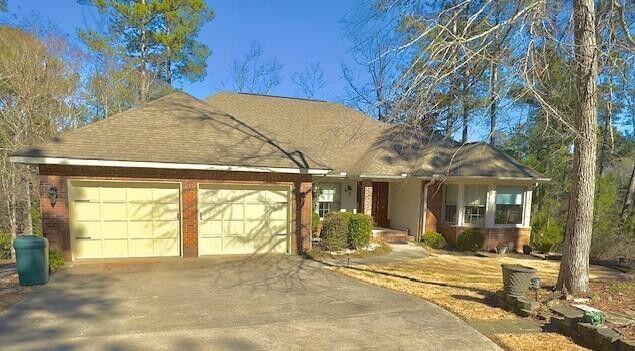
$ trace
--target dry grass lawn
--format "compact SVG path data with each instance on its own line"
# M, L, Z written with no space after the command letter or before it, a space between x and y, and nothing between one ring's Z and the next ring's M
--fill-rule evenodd
M439 251L427 258L391 264L336 269L337 271L369 283L419 296L440 306L467 321L498 320L515 320L518 316L499 308L493 307L492 304L495 293L502 288L501 263L518 263L536 268L544 285L555 284L559 266L559 262L538 260L519 255L486 258ZM489 336L502 347L511 350L578 350L582 349L567 338L555 333L531 333L529 334L497 334ZM593 266L591 272L591 279L615 278L617 273L613 270Z

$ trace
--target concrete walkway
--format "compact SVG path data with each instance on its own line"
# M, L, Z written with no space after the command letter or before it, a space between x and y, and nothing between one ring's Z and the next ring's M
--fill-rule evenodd
M366 284L325 269L323 265L295 256L272 255L238 258L156 259L85 264L77 264L54 275L48 285L38 288L23 301L0 314L0 350L285 350L500 350L495 344L471 327L443 309L416 297Z

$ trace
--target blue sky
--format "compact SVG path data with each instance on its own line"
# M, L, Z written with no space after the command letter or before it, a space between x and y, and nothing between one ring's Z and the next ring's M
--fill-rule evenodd
M336 100L344 94L345 83L341 78L341 64L353 64L347 48L351 45L343 36L341 20L360 4L355 0L346 1L328 0L313 1L273 0L214 1L208 0L208 4L215 10L216 18L204 27L198 39L211 48L212 54L208 60L208 74L205 80L195 83L184 83L179 87L196 97L204 97L219 90L227 89L228 73L234 59L241 59L254 41L263 47L265 57L270 58L276 57L283 66L283 82L271 94L297 96L298 90L290 78L294 73L302 71L310 63L319 62L325 75L327 86L320 98ZM78 4L76 0L8 0L10 13L14 14L19 18L38 18L49 21L75 39L76 28L95 27L99 22L99 16L93 8Z

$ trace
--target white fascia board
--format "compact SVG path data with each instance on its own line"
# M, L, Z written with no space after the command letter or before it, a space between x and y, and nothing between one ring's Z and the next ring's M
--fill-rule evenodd
M178 169L201 170L226 171L249 172L278 173L313 174L319 175L328 174L331 170L323 169L289 168L274 167L242 166L201 164L181 163L159 162L131 161L123 161L88 159L79 159L55 157L37 157L11 156L10 161L14 163L31 164L41 164L58 165L81 166L117 167L132 168Z
M501 177L479 176L445 176L444 179L461 181L462 180L490 180L513 181L517 181L538 182L548 182L552 180L549 178L542 178L520 177ZM421 176L417 178L427 180L434 179L438 180L443 178L437 177Z
M359 178L370 179L404 179L408 176L406 174L398 175L365 175L363 174L359 176Z

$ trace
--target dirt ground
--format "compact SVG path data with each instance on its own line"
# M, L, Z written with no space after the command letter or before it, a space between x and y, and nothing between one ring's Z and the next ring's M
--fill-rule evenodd
M488 328L485 334L502 347L509 350L583 350L568 338L558 334L520 329L510 332L505 325L514 323L498 323L498 321L518 321L517 316L500 308L494 307L494 299L496 292L502 288L501 263L521 264L536 268L544 286L555 286L560 262L541 260L529 256L512 254L508 256L480 257L445 251L433 252L428 258L396 263L347 268L343 267L335 269L342 273L373 284L415 295L435 303L453 313L470 324L478 325L491 324L493 328ZM603 267L591 266L591 281L605 281L625 278L620 272Z
M0 313L21 300L30 292L30 288L20 286L18 282L18 277L16 273L12 273L8 272L14 267L14 262L10 260L0 260Z

